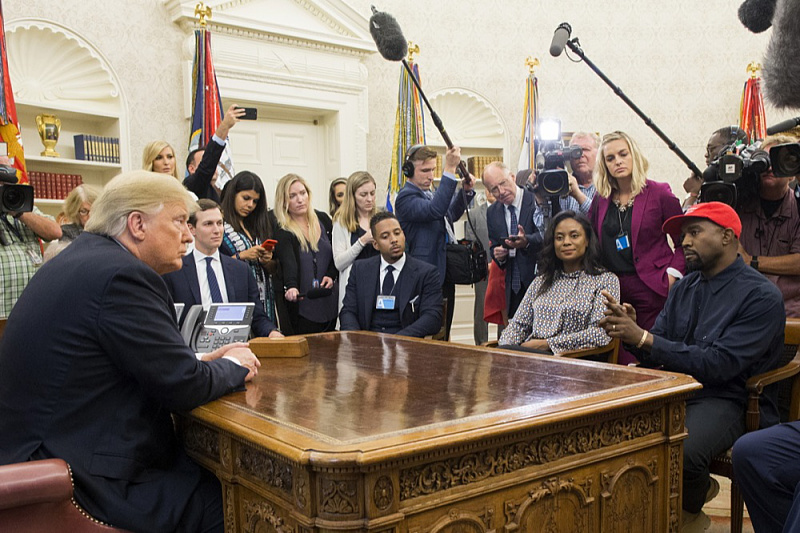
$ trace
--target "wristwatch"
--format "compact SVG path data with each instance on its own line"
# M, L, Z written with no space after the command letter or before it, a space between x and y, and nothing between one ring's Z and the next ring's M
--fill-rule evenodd
M758 271L759 267L758 255L755 255L751 257L750 266L753 268Z

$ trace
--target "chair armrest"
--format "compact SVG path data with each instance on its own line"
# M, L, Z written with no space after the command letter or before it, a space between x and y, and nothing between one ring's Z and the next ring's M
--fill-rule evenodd
M496 340L490 340L492 341L488 341L481 344L481 346L488 347L498 347L498 341Z
M48 459L0 466L0 509L6 509L49 502L68 501L72 498L73 490L71 475L67 463L60 459Z
M747 380L746 387L749 393L760 395L765 387L793 376L800 372L800 353L798 353L790 362L783 366L767 372L753 376Z
M611 342L604 346L564 352L560 354L561 357L578 358L583 358L594 355L608 354L608 358L607 362L612 363L617 363L618 352L619 348L619 339L612 339Z

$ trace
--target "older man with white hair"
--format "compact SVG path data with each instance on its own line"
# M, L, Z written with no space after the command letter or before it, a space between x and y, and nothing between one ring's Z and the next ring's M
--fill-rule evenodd
M209 360L199 361L183 341L177 325L172 299L160 275L180 268L187 244L192 240L186 223L194 202L180 183L164 175L137 170L114 178L93 205L92 216L81 236L34 275L10 316L0 348L0 464L58 457L72 465L76 501L96 519L132 531L224 531L220 483L186 456L175 435L170 412L187 411L243 387L257 373L258 361L244 343L229 345L210 354Z

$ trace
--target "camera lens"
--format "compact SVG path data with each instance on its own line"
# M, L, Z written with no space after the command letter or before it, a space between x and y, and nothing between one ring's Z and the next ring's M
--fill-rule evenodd
M800 174L800 144L796 143L789 143L775 146L770 149L770 159L772 160L773 172L776 177L791 177Z
M11 212L30 211L33 203L33 191L31 187L27 185L2 185L0 188L0 212Z

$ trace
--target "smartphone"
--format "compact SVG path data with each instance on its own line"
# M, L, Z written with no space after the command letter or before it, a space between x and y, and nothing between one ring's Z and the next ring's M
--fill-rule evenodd
M277 241L272 239L266 239L261 245L263 248L269 251L272 251L277 244Z
M257 108L251 107L237 107L237 109L244 109L245 113L239 118L242 120L257 120Z

